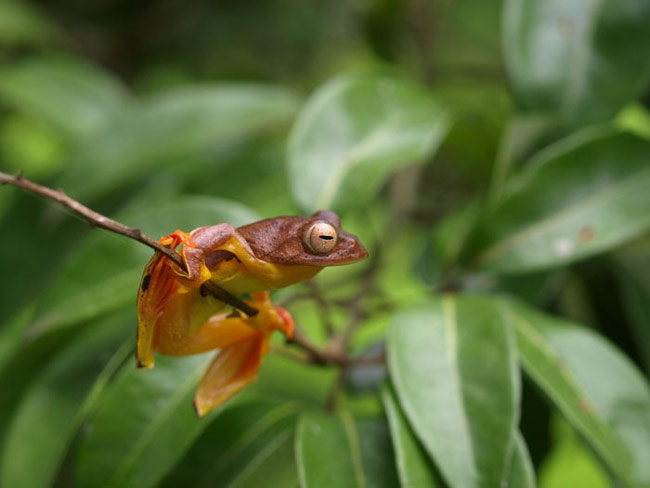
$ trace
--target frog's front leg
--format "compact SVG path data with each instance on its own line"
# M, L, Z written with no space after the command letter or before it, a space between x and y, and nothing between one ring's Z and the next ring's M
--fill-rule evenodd
M186 267L187 273L176 271L177 275L184 281L187 286L199 286L209 279L217 283L228 278L233 268L224 264L234 257L250 274L257 276L267 276L272 274L274 269L272 265L257 258L245 238L230 224L223 223L218 225L196 228L189 236L190 246L185 245L181 251Z
M206 263L206 256L233 236L235 229L227 224L200 228L190 233L177 231L160 239L160 242L173 248L183 245L180 251L186 270L181 269L160 253L155 253L145 267L138 295L138 330L136 358L138 367L152 367L154 363L154 339L158 346L166 350L181 349L192 340L194 335L207 319L226 305L212 297L201 297L198 289L202 283L212 278L212 272Z

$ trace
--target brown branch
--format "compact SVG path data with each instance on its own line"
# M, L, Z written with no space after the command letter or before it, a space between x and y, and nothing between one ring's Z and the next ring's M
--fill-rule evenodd
M334 364L343 368L353 366L379 364L385 364L385 357L383 354L372 356L353 357L349 355L344 351L334 351L327 348L321 349L310 342L300 330L295 330L293 339L289 342L302 348L308 355L307 361L302 361L312 364L323 366Z
M135 240L163 254L182 269L186 269L181 256L173 249L147 236L139 229L130 227L98 213L65 194L62 190L55 190L38 184L24 178L21 173L15 177L0 171L0 184L10 184L55 201L70 209L88 221L92 227L98 227ZM202 290L227 304L239 309L250 316L256 315L258 311L240 300L217 285L211 282L207 282L202 285Z

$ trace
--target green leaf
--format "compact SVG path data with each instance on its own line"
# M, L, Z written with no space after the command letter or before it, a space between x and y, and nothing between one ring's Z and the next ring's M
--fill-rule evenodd
M650 466L647 462L650 457L650 390L647 383L627 358L590 330L580 327L557 318L545 316L522 305L513 303L509 305L507 317L516 330L520 359L525 372L538 385L602 460L610 471L627 487L650 487Z
M460 297L446 296L427 305L399 312L392 319L387 338L389 371L400 403L414 431L448 484L455 487L499 487L506 474L507 462L511 446L511 435L517 422L519 382L514 341L504 324L501 308L497 302L483 297Z
M650 374L650 263L648 259L650 247L650 241L645 240L635 246L631 246L617 253L615 263L619 264L613 269L621 290L621 299L630 327L630 331L634 338L634 343L645 367L646 372Z
M381 393L384 407L390 428L395 455L397 469L401 488L425 488L430 487L437 488L443 486L442 482L438 480L432 464L423 448L414 435L402 410L398 403L394 390L390 385L384 385Z
M503 45L506 69L519 103L526 109L554 111L571 122L590 122L607 120L629 101L640 95L650 78L650 52L638 47L650 45L650 30L648 24L650 9L648 2L633 0L549 0L542 2L534 0L506 0L504 7L504 24Z
M261 451L251 458L250 463L239 475L229 487L233 488L273 488L281 486L299 486L295 460L293 436L294 428L286 428L266 445Z
M512 457L510 464L509 473L503 488L534 488L536 485L534 468L524 439L520 432L515 432Z
M576 134L548 148L530 163L527 170L511 181L500 203L483 215L479 228L471 239L474 255L473 264L487 270L510 273L525 272L559 266L606 251L639 234L650 227L650 191L650 165L650 142L628 134L601 130L591 130Z
M616 116L615 125L619 128L630 132L646 139L650 139L650 111L642 105L638 104L632 104L626 107Z
M10 342L7 353L0 368L0 407L0 452L5 439L9 425L18 406L24 395L41 371L47 369L52 359L73 337L70 330L59 330L49 334L45 334L32 341L27 343L23 340L16 342L12 332L22 332L20 325L13 324L17 327L14 331L9 333L8 337ZM8 338L3 334L2 339Z
M568 486L585 486L591 488L614 488L613 481L604 468L598 463L593 454L566 422L558 414L554 414L551 425L554 439L553 448L544 459L540 466L539 475L539 488L564 488Z
M101 69L78 59L56 56L58 57L32 57L25 61L0 68L0 99L13 107L49 124L74 140L89 135L103 127L108 121L121 113L127 100L124 89L117 80Z
M67 451L86 413L91 407L113 372L132 350L132 339L125 347L117 348L129 332L124 325L132 325L132 314L122 314L94 324L62 349L31 387L21 403L9 428L2 458L2 486L23 487L51 487Z
M557 121L546 114L524 114L512 118L504 128L500 142L492 173L488 198L491 204L497 202L501 196L507 181L514 175L521 164L541 143L551 133L557 129Z
M172 488L183 486L197 488L219 486L268 486L297 486L297 474L293 457L293 436L298 407L295 403L272 403L268 401L258 401L229 407L210 424L185 455L182 461L165 480L161 487ZM250 481L259 476L266 478L265 482L256 485ZM287 459L276 459L286 454L287 442L290 455Z
M429 94L420 88L400 79L384 76L365 75L341 77L327 83L312 96L300 113L291 133L288 154L288 169L295 200L307 211L327 208L339 211L361 206L372 198L392 172L401 167L424 162L436 149L447 132L449 124L446 113Z
M87 239L62 267L46 293L41 299L30 334L36 336L56 328L69 327L133 302L142 271L154 252L139 242L99 230ZM117 217L118 221L139 228L146 234L154 238L171 233L176 229L191 230L201 226L227 222L236 226L258 220L258 216L244 206L237 203L210 197L185 197L167 202L147 205Z
M214 84L172 90L133 104L102 131L83 141L58 184L64 188L75 188L75 197L87 202L105 195L122 185L136 181L174 163L189 164L223 144L245 139L265 129L284 122L293 114L296 102L291 93L281 88L271 86L248 84Z
M22 341L22 337L32 320L35 308L35 304L30 304L22 309L19 313L16 314L0 327L0 371L2 371L5 365L20 347Z
M118 487L137 486L143 488L155 486L182 456L196 438L207 425L214 414L198 420L192 405L194 391L214 352L195 356L181 357L158 356L155 367L150 370L138 370L132 362L125 364L117 377L106 390L98 401L100 405L96 413L87 423L78 450L77 465L77 484L81 487Z
M481 208L475 201L470 203L453 211L438 223L428 239L426 239L424 248L416 267L415 271L428 285L439 285L442 278L450 279L446 275L458 262L463 250L480 214Z
M299 421L296 436L296 452L300 486L304 488L328 488L334 486L342 488L363 488L380 487L393 488L399 484L393 463L393 456L388 430L384 423L375 419L355 419L346 411L331 415L314 412L303 415Z

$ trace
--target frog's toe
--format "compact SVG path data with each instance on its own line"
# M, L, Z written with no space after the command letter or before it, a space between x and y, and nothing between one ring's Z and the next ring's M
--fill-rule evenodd
M282 307L276 306L275 309L279 316L282 321L282 323L279 328L285 334L288 339L293 339L294 332L295 328L295 324L293 319L290 313Z

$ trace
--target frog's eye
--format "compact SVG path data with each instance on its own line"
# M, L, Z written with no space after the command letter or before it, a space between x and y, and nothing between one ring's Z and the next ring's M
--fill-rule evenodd
M335 247L337 240L337 233L335 227L328 223L323 221L318 221L309 227L305 235L305 244L314 254L324 254L330 252Z

